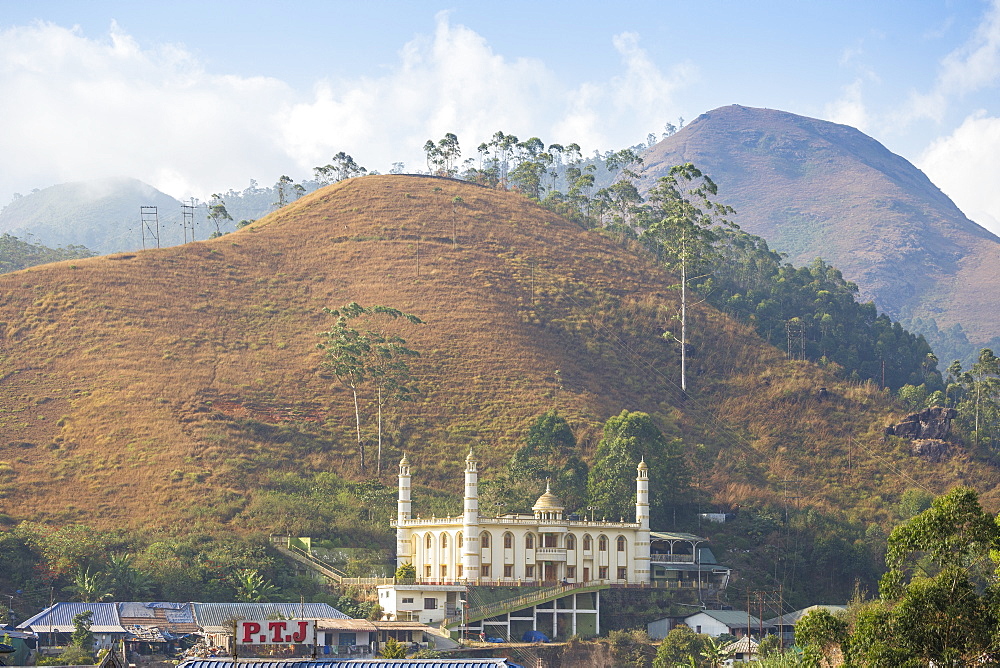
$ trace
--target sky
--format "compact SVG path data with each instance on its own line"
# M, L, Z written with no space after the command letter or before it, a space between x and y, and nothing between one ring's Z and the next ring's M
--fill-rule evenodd
M974 220L1000 235L1000 0L903 0L810 2L800 0L720 1L705 6L668 0L466 3L311 0L289 3L217 0L146 3L93 0L0 0L0 207L18 194L64 182L116 176L135 177L179 199L246 187L252 179L269 186L284 174L300 182L342 150L368 169L386 173L399 161L409 170L425 169L422 145L451 131L459 136L466 159L497 130L550 143L578 143L589 153L637 144L666 126L728 104L765 107L852 125L917 165Z

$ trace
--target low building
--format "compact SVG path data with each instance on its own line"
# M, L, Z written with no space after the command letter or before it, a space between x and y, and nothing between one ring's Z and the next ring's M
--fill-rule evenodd
M347 615L326 604L316 603L262 603L192 603L194 618L210 646L219 647L231 653L235 620L298 619L350 620Z
M77 615L88 611L92 613L90 630L94 637L94 650L98 650L108 648L127 637L129 633L122 625L116 603L93 603L59 602L17 625L17 630L29 631L37 636L39 640L40 652L49 647L63 647L69 644L70 638L75 629L73 619Z
M765 635L773 628L766 624L756 617L739 610L704 610L684 618L684 623L697 633L703 633L713 637L728 634L739 638L749 635L760 635L761 629Z
M759 643L755 641L749 636L745 636L737 640L726 645L721 649L727 657L724 662L726 666L731 666L737 663L747 663L758 660Z

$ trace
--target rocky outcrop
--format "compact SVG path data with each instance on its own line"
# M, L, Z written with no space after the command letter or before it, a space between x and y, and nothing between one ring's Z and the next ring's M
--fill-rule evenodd
M886 429L886 434L909 439L913 441L925 439L931 439L942 440L946 439L950 431L950 423L957 415L957 411L953 408L935 406L909 415L901 422Z
M952 453L952 447L948 442L938 439L920 439L912 441L912 454L933 463L938 463L949 458Z

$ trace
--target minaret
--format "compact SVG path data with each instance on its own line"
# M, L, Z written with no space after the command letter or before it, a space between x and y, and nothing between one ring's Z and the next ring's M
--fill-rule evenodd
M640 525L636 535L635 558L635 569L636 577L639 582L647 583L651 582L650 571L650 526L648 481L648 468L643 458L637 466L636 491L636 522Z
M410 553L409 529L405 527L405 521L412 518L411 499L411 480L408 460L405 453L399 463L397 513L397 567L406 562L413 563L417 555Z
M466 459L463 529L463 539L462 560L463 572L462 579L475 583L480 580L480 562L481 556L479 539L478 480L477 463L471 449Z

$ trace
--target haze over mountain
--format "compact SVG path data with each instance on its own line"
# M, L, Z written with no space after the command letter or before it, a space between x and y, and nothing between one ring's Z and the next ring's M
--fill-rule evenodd
M692 162L719 184L719 200L737 209L736 221L748 232L765 237L773 249L787 254L792 264L803 265L820 256L843 271L845 277L858 283L862 300L873 300L880 310L907 323L935 344L934 325L944 330L959 323L972 343L988 343L1000 329L1000 310L992 306L1000 297L1000 239L965 216L918 168L854 128L775 110L732 105L705 113L680 131L657 144L645 154L645 188L676 163Z
M181 202L141 181L130 178L112 178L55 185L16 199L0 210L0 232L5 232L51 246L82 245L101 254L143 248L140 206L157 206L160 227L160 246L182 244L184 237L181 221ZM209 231L203 223L205 216L203 209L196 212L199 238L207 238ZM151 234L146 241L147 246L156 247Z

